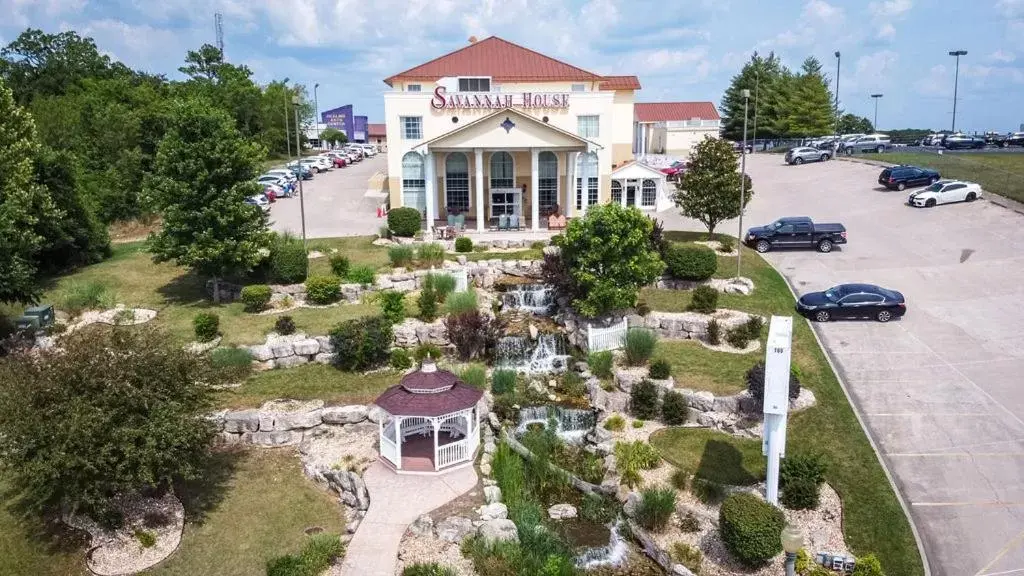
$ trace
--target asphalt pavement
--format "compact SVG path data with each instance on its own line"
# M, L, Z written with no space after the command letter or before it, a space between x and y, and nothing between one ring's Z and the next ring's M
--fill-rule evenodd
M849 244L829 254L806 251L773 251L765 255L800 294L847 282L868 282L902 291L909 302L906 318L886 324L858 320L814 325L845 382L905 500L920 533L933 575L941 576L1024 574L1024 311L1024 215L983 200L919 210L905 205L907 193L887 191L876 184L879 167L853 162L828 162L786 167L779 155L752 155L746 161L756 194L744 218L744 226L765 224L784 216L808 216L819 222L842 222L848 230ZM680 217L675 209L659 214L668 229L703 230L700 224ZM723 223L717 230L737 234L737 222Z

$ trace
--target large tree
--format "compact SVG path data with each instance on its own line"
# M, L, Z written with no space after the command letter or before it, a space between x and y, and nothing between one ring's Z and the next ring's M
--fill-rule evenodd
M700 221L707 227L709 235L713 234L718 224L722 221L738 217L740 212L741 182L738 163L738 156L729 142L716 138L706 137L692 150L688 169L677 184L674 200L684 216ZM752 182L748 175L746 181L745 201L749 201L753 195Z
M596 317L635 305L640 288L649 284L663 272L665 266L650 239L654 222L635 207L626 208L614 203L591 206L584 217L571 220L563 236L556 237L561 253L561 260L568 274L571 294L575 294L572 304L576 311L586 317Z
M764 58L755 52L751 58L733 78L723 97L720 107L722 115L722 133L725 138L738 141L743 137L744 103L741 90L748 89L750 93L748 112L749 137L753 137L753 129L755 117L757 121L757 136L767 138L779 136L773 129L776 122L772 108L764 104L776 98L776 93L783 89L782 82L784 68L773 52Z
M320 139L333 145L346 144L348 140L345 133L335 128L330 127L323 130L320 135Z
M827 76L823 72L820 62L815 57L808 57L802 64L800 72L792 78L786 101L785 113L787 130L785 135L799 137L813 137L834 133L835 117L832 97Z
M147 181L145 193L164 219L162 229L150 236L150 248L157 262L172 260L214 280L214 299L219 302L218 280L226 275L248 271L260 261L260 252L268 243L267 217L258 207L246 204L245 199L259 192L259 185L254 182L266 150L241 136L228 115L200 97L176 103L171 114L167 133L158 149L154 174Z
M849 113L841 114L838 125L839 127L838 133L843 134L851 134L855 133L870 134L874 133L874 127L869 119Z
M108 77L118 74L131 73L125 66L113 62L109 57L101 53L91 38L83 38L73 31L67 31L56 34L47 34L40 30L30 28L21 33L18 37L0 51L0 75L14 92L18 102L24 105L41 96L63 94L86 78Z
M251 79L252 73L246 66L237 66L226 61L221 51L213 45L205 44L196 51L189 51L185 60L187 64L178 69L190 79L177 88L187 95L202 95L227 112L236 121L236 127L244 136L251 137L258 136L263 127L260 107L262 93L258 85Z
M101 520L117 521L109 515L111 497L169 488L173 480L196 478L202 470L214 432L206 416L211 407L211 387L218 379L204 358L198 358L171 344L166 335L146 328L88 328L61 338L58 349L41 352L17 352L0 361L0 462L18 500L27 509L39 512L57 511L85 513Z

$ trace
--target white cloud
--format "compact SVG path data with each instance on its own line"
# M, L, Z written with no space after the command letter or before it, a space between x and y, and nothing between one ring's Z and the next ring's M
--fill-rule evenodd
M888 80L894 75L899 58L896 52L889 50L882 50L871 54L859 57L855 63L853 77L849 80L847 85L851 90L867 92L879 91L889 84Z
M950 72L945 65L940 64L931 67L926 75L921 78L915 83L915 87L919 93L926 95L944 95L952 90L952 80Z
M894 26L890 23L886 22L879 27L876 33L877 38L884 40L890 40L894 39L896 34L896 30Z
M1015 61L1017 56L1012 52L1006 51L999 49L994 52L988 56L989 59L995 61L1005 63L1011 63Z
M995 5L996 10L1003 16L1010 19L1019 19L1024 18L1024 0L998 0Z
M758 43L756 47L769 49L777 47L786 48L809 46L826 37L834 37L840 32L845 19L845 14L844 10L823 0L808 0L804 5L800 16L792 27L781 32L769 39Z
M912 8L913 4L912 0L886 0L881 2L875 1L869 3L868 8L873 17L878 18L895 18L903 16Z
M829 24L836 24L841 23L844 18L844 11L840 8L833 5L823 0L808 0L803 9L803 16L808 19L818 21Z

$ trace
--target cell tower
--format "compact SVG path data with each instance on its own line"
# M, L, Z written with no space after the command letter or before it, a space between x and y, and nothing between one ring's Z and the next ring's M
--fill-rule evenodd
M223 57L224 51L223 19L223 15L219 12L215 12L215 23L216 45Z

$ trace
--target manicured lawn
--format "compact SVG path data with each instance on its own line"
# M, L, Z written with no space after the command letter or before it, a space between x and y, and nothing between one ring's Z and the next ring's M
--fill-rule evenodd
M686 388L709 391L716 395L729 395L737 393L745 389L745 374L750 367L763 358L763 351L746 354L733 354L711 350L693 340L660 340L657 345L654 357L668 360L672 367L672 374L678 388Z
M739 438L714 430L686 428L666 428L653 433L649 441L667 461L679 468L689 471L696 477L724 484L742 486L754 484L764 479L766 472L766 464L762 452L761 441Z
M0 503L0 574L7 576L31 575L36 576L85 576L90 574L85 565L85 546L88 540L79 533L68 529L61 529L61 525L46 527L32 517L24 517L18 512L12 509L9 502ZM5 493L8 487L0 478L0 493Z
M982 185L984 191L1001 195L1024 203L1024 155L1013 153L960 153L940 155L932 151L924 151L884 153L878 156L879 160L896 164L911 164L938 170L944 178L962 179L976 182Z
M257 407L267 400L278 398L307 399L320 399L332 404L363 404L372 402L385 389L399 382L401 375L397 372L389 370L367 374L344 372L333 367L316 364L312 364L289 369L281 369L258 373L248 379L240 387L220 392L217 400L220 406L234 408Z
M458 256L466 256L467 261L473 262L496 259L503 260L536 260L543 259L543 253L541 249L527 249L523 250L506 252L491 251L481 252L474 252L459 254L447 254L448 260L456 260Z

